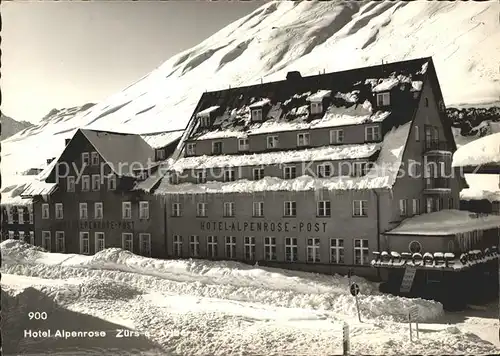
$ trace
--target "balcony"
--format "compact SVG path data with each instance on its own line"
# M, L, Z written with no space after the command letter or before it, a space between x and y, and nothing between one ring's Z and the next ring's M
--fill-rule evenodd
M426 140L425 143L424 153L427 154L447 154L451 155L452 154L451 150L451 146L446 142L445 141L433 140Z
M429 193L444 192L448 192L451 190L450 179L448 178L426 178L425 183L425 192Z

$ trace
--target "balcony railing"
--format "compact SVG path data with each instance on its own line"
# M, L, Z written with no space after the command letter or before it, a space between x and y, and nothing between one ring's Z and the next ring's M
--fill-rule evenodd
M450 189L450 179L446 178L427 178L425 188L428 189Z
M452 151L450 146L447 142L443 141L435 140L426 140L425 143L425 150L426 152L433 151L441 151L448 152Z

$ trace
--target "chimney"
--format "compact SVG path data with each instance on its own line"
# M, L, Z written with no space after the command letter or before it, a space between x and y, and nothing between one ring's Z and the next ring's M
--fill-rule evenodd
M70 138L66 138L68 139L65 139L65 145L66 147L69 143L71 139Z
M292 72L288 72L286 78L288 80L297 80L302 78L301 73L298 71L290 71Z

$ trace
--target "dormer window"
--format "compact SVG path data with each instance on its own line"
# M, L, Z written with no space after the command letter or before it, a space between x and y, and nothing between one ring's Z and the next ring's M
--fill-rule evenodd
M251 120L255 122L255 121L259 122L262 121L262 109L252 109L251 112Z
M203 127L209 127L210 125L210 116L206 115L202 115L204 116L200 116L200 125Z
M217 141L212 143L212 154L222 154L222 143L221 141Z
M196 148L196 144L194 143L187 143L186 146L186 155L189 156L194 156L195 154Z
M381 107L382 106L389 106L390 104L390 93L386 92L387 93L381 93L377 94L377 106Z
M170 184L175 185L179 183L179 177L177 173L175 172L170 172L169 175L169 180Z
M267 148L270 149L274 149L278 148L278 136L267 136Z
M309 133L301 133L297 134L297 145L298 147L309 146L310 144L310 137Z
M156 152L156 158L158 161L166 159L165 158L165 150L163 149L157 149Z
M322 102L311 102L311 114L321 114L323 111L323 107Z
M238 150L241 151L248 151L249 149L249 142L248 138L240 138L238 141Z
M379 141L380 139L380 127L378 126L369 126L365 127L365 141L368 142Z

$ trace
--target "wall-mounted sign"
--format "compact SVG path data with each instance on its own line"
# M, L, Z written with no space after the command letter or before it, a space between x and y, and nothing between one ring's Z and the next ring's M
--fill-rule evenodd
M116 229L133 230L134 228L134 221L120 221L98 220L89 221L79 221L78 226L80 230L105 229L112 230Z
M227 221L213 221L209 222L201 221L200 226L201 230L203 231L226 232L224 231L233 232L326 232L327 222L317 223L295 222L271 222Z

